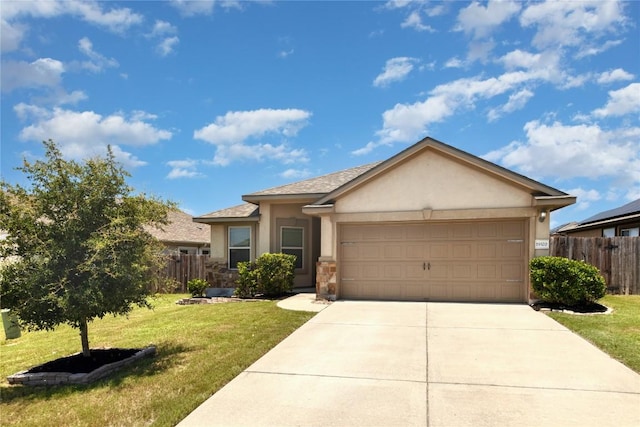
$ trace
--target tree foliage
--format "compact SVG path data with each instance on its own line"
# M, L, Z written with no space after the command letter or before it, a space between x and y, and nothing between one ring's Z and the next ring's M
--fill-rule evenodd
M148 306L149 283L160 260L159 242L145 230L145 225L161 226L167 223L167 214L172 204L140 194L134 195L125 180L129 175L116 161L110 147L106 156L92 158L81 163L64 159L53 141L45 141L46 158L32 163L25 160L21 169L29 182L28 187L1 182L0 196L0 228L9 234L0 244L0 258L12 260L5 263L0 274L0 299L2 306L13 310L24 325L32 329L50 330L63 323L79 328L84 356L89 356L87 323L108 314L125 315L136 306Z

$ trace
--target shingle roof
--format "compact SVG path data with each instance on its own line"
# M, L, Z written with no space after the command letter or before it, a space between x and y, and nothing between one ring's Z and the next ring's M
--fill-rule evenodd
M255 217L259 216L259 209L257 205L250 203L243 203L243 204L208 213L195 218L197 220L204 219L231 218L246 218Z
M595 222L633 214L636 213L640 213L640 199L631 202L620 207L605 211L601 212L580 222L580 225L583 225Z
M145 227L147 231L159 240L165 242L191 242L201 244L210 243L210 228L205 225L193 222L192 216L180 210L171 210L168 215L169 224L165 225L161 229L154 227Z
M270 188L243 196L249 198L256 196L285 195L323 194L328 193L361 175L382 162L376 162L348 169L313 178L276 187Z

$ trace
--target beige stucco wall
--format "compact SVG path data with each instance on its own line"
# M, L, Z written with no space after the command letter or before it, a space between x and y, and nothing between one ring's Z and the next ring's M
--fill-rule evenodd
M531 195L513 185L463 164L437 152L428 150L419 154L387 172L376 177L372 182L366 183L335 201L335 213L366 212L413 211L428 208L435 210L522 207L528 207L532 205Z
M284 223L289 226L305 226L305 259L303 263L304 267L303 271L296 271L294 283L295 287L305 287L314 286L315 261L312 257L313 234L312 219L311 217L302 213L302 207L306 204L302 203L272 203L268 204L262 203L260 205L261 218L260 229L260 242L257 255L268 252L277 252L280 250L278 242L280 230L278 224Z

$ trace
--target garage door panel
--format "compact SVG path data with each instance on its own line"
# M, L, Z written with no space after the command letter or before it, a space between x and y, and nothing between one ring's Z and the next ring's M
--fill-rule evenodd
M342 280L340 293L343 298L385 299L402 300L481 301L521 302L525 299L526 249L526 221L485 221L458 223L386 224L378 225L349 225L341 228L341 263L339 269Z
M438 243L432 243L427 246L429 255L428 259L430 260L445 259L449 258L449 245L444 243L436 244Z
M464 242L466 243L454 244L452 246L452 254L455 259L466 259L474 257L475 259L475 249L474 251L475 245L471 242Z

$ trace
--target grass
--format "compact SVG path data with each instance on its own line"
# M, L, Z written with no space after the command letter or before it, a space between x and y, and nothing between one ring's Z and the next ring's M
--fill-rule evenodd
M27 426L57 425L74 426L139 426L144 425L173 426L205 400L314 315L314 313L289 311L278 308L272 301L176 306L175 301L184 295L162 295L153 301L154 310L136 309L127 317L110 317L94 321L89 326L91 348L108 347L140 348L152 343L158 345L155 358L146 359L110 377L87 386L29 387L9 385L5 376L80 350L79 332L67 326L60 326L54 331L24 332L19 339L0 341L0 424Z
M553 312L547 314L560 323L581 336L635 371L640 373L640 295L625 296L613 295L608 295L598 302L613 309L613 313L608 315L594 315L582 316Z

